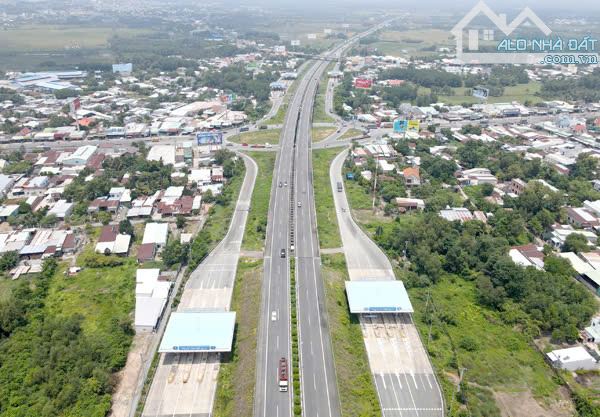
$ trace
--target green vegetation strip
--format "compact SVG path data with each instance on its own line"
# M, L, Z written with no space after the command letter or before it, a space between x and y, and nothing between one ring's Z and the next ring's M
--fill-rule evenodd
M317 123L324 122L334 122L334 119L326 113L326 96L329 78L327 73L333 69L335 63L331 62L327 67L323 74L318 86L317 93L313 110L313 122Z
M305 67L298 75L297 79L293 81L289 88L287 90L280 106L277 113L271 118L267 120L264 124L269 125L273 125L284 124L285 116L287 112L288 104L292 96L297 89L301 80L306 73L309 67Z
M335 127L326 127L320 126L322 127L313 127L311 133L312 138L312 142L319 142L325 139L336 132L337 128Z
M251 145L271 143L269 144L275 144L279 143L281 133L281 129L263 129L265 130L260 130L245 132L238 134L234 135L227 139L229 142L240 143L245 143Z
M341 247L342 243L339 231L331 187L329 173L329 168L334 158L341 151L338 149L326 149L313 151L313 179L319 239L320 248L334 248Z
M300 374L298 333L297 312L297 303L295 258L290 258L290 283L291 305L291 323L292 345L291 369L293 390L293 411L294 417L302 417L302 399L300 380Z
M276 156L274 152L251 152L247 154L254 159L258 166L258 172L254 189L251 201L251 205L242 246L245 250L263 250L266 233L269 204L273 173Z
M213 410L215 417L251 416L253 408L256 365L257 330L259 321L260 307L261 285L263 274L263 261L246 258L240 258L236 275L236 280L233 292L231 310L236 312L236 329L232 352L224 355L219 372L215 402Z
M326 305L332 342L337 380L343 417L375 417L382 416L376 391L369 366L360 324L356 315L350 314L345 291L344 281L348 280L347 268L343 254L322 255L322 269L325 286Z
M208 217L202 229L196 236L191 244L188 265L185 277L181 284L173 302L173 308L176 308L179 303L188 278L193 271L226 235L231 221L243 182L245 174L245 167L242 161L239 159L235 166L235 174L225 186L221 194L216 197L214 205L210 208Z

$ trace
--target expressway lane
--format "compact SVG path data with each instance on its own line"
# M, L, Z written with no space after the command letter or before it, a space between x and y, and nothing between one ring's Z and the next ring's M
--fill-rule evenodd
M327 61L309 62L309 68L300 80L295 93L290 99L282 130L275 166L270 200L264 258L264 273L258 341L254 415L262 417L292 416L293 385L288 392L279 392L277 375L279 358L291 359L290 298L290 272L289 256L296 256L298 303L299 343L303 392L304 415L313 417L340 416L340 408L333 359L324 307L323 285L320 274L320 262L312 184L312 171L310 149L313 104L319 79L327 65ZM344 43L325 55L337 57L359 37L369 35L377 27ZM304 211L297 206L297 200L305 203ZM292 243L297 245L295 253L289 251ZM292 379L292 368L290 362L290 382ZM281 254L282 249L286 251L285 258Z
M296 251L299 338L300 344L301 378L303 411L305 416L341 416L341 411L332 350L325 304L324 287L321 274L321 265L312 176L311 133L314 100L319 81L329 62L325 61L315 64L305 93L299 118L296 153L296 232L297 236ZM337 57L342 52L338 50Z

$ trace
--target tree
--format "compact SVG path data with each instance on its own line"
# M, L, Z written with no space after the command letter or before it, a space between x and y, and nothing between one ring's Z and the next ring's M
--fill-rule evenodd
M589 250L588 242L587 238L583 235L578 233L573 233L568 235L563 246L562 251L565 252L573 252L577 253L581 252L585 252Z
M8 251L10 252L5 252L0 258L0 271L7 271L15 267L17 264L19 260L19 256L17 252L15 251Z
M177 215L176 220L176 227L179 229L183 229L185 226L187 222L186 218L182 215Z
M165 264L170 267L176 264L184 264L187 260L189 249L188 245L183 245L177 240L172 239L172 240L168 242L164 249L162 253L162 259Z
M130 221L127 219L125 219L119 222L119 233L134 236L134 228Z
M105 211L101 211L95 214L98 221L102 223L104 225L108 225L110 222L112 218L112 216L109 212Z
M578 156L577 160L572 169L570 173L571 176L577 178L581 178L586 180L590 180L598 177L599 165L599 159L595 157L590 153L583 153Z

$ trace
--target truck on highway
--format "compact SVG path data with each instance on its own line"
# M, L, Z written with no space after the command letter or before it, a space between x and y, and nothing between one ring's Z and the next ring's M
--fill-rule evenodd
M341 182L337 182L337 190L338 192L342 192L343 190L342 184Z
M288 366L286 358L282 357L279 361L278 374L278 381L279 391L282 392L287 392L288 390Z

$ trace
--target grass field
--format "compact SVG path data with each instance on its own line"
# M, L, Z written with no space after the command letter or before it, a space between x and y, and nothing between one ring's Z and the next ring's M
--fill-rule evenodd
M423 50L425 48L449 46L453 43L450 39L450 33L447 31L435 29L429 30L388 31L380 33L379 41L369 45L370 47L377 48L379 52L388 55L403 57L412 56L425 56L437 54L435 51Z
M322 269L325 286L326 305L333 350L336 373L343 417L372 417L381 416L381 411L370 371L360 326L356 315L350 315L346 297L344 282L348 279L346 263L342 254L322 255Z
M218 377L217 389L213 411L215 417L227 417L248 416L252 415L255 381L257 333L260 310L260 301L261 285L263 273L262 260L254 260L240 257L233 294L231 309L236 312L236 326L233 344L232 353L224 354Z
M519 393L527 393L538 400L538 404L552 409L557 406L559 384L555 381L551 370L542 357L529 343L521 333L502 323L498 313L481 307L477 304L474 283L457 277L442 280L431 287L409 290L412 303L415 308L415 321L435 367L439 374L443 375L449 380L444 383L447 403L452 403L451 397L455 391L454 385L447 382L458 381L458 368L468 368L464 378L467 383L468 402L479 415L500 416L498 406L495 402L494 395L500 393L512 394ZM428 341L430 319L432 319L431 336ZM430 291L430 300L426 299ZM523 408L532 405L523 404ZM485 415L480 413L486 409Z
M13 280L9 277L2 277L0 280L0 302L6 301L11 298L12 289L17 285L19 281ZM24 276L19 279L26 279Z
M326 127L320 126L322 127L313 127L311 133L312 138L312 142L317 142L321 141L325 139L329 136L336 132L337 128L333 127Z
M247 132L243 132L239 134L234 135L228 138L228 141L236 143L246 143L250 145L257 144L267 144L265 143L275 144L279 143L281 133L281 129L267 129L263 130L259 130Z
M259 168L251 201L251 207L248 218L243 241L241 246L247 250L262 250L265 238L271 186L275 160L275 153L271 152L251 152L247 154L252 157L256 162Z
M313 165L313 181L320 248L336 248L342 246L337 220L329 176L329 168L333 159L341 151L338 149L323 149L314 151L312 155Z
M262 124L271 125L279 125L284 123L286 112L287 112L288 104L287 102L283 102L278 109L277 113L271 118L267 120Z
M97 335L108 329L108 324L120 318L125 319L130 316L134 306L135 273L137 266L134 259L127 259L124 265L111 268L85 268L74 277L66 276L62 273L63 269L57 272L52 282L46 303L47 314L59 317L68 317L74 314L80 314L84 316L83 328L87 333Z
M516 101L523 103L527 100L537 103L543 100L535 94L541 90L541 82L532 81L527 84L521 84L514 86L509 86L504 88L504 94L499 97L489 97L487 102L492 103L509 102ZM450 104L458 104L467 103L472 104L480 102L479 100L471 96L465 96L465 88L461 87L459 88L454 88L455 95L451 96L439 96L438 101ZM420 88L420 93L422 95L421 90L428 91Z
M106 48L109 44L109 39L113 36L117 35L123 37L139 35L150 32L149 30L120 28L118 29L106 27L63 26L45 25L23 26L0 31L0 44L5 51L41 51L60 50L74 48Z

